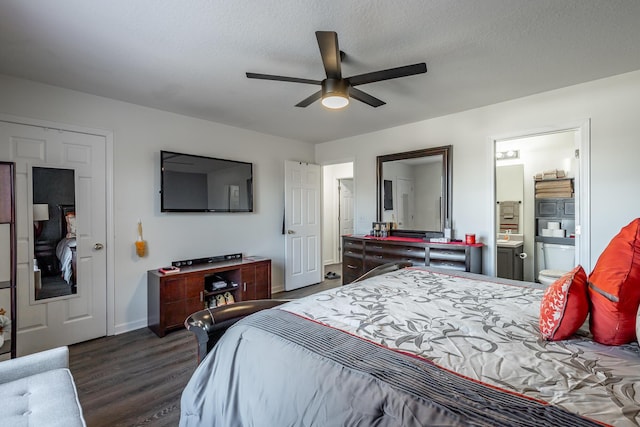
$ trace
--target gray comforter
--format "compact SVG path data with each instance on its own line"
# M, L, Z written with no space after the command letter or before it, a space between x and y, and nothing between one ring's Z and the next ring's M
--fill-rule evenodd
M283 310L272 309L257 313L242 320L230 329L197 369L182 395L180 426L248 426L261 427L310 426L517 426L577 426L597 424L540 401L502 391L443 369L422 358L396 351Z

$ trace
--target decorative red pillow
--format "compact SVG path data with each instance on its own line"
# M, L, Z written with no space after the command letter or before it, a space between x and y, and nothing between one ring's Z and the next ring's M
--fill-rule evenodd
M589 304L587 292L587 276L582 266L579 265L557 280L546 289L541 302L539 326L542 337L547 340L553 341L566 339L572 336L584 322L589 312Z
M591 308L590 329L595 341L606 345L620 345L636 341L635 325L637 312L640 304L640 217L622 229L611 241L600 256L593 270L589 276L589 287L588 291L591 302Z
M640 343L640 307L639 307L637 316L636 321L636 335L639 345Z

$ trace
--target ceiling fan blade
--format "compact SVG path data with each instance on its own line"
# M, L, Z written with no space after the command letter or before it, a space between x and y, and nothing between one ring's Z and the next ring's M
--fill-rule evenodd
M372 72L354 76L347 78L351 86L359 85L396 78L404 77L427 72L427 68L425 63L419 63L417 64L409 65L405 66Z
M297 107L301 107L303 108L318 100L322 97L322 91L318 91L300 102L295 106Z
M340 52L338 45L337 33L328 31L316 31L316 35L323 63L327 78L332 79L342 79L341 73Z
M385 102L366 93L358 89L351 87L349 90L350 97L360 101L369 105L375 108L386 104Z
M308 84L321 85L322 82L318 80L305 79L301 78L281 76L275 75L264 74L254 73L247 72L246 75L248 78L255 79L271 80L288 82L303 83Z

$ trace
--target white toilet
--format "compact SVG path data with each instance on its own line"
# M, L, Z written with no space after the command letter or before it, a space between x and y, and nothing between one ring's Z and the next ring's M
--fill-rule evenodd
M575 247L568 245L541 243L542 260L543 262L541 265L542 269L539 273L538 277L538 281L542 284L546 286L550 285L563 275L573 269L575 262Z

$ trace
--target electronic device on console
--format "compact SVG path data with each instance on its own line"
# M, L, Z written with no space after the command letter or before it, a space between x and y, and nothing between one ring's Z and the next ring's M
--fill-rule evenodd
M210 292L213 291L226 288L230 286L226 279L216 274L211 276L205 277L205 289Z
M205 264L209 264L219 262L238 260L242 259L242 253L237 253L233 254L224 255L202 258L174 261L170 265L177 267L184 267L195 266Z

